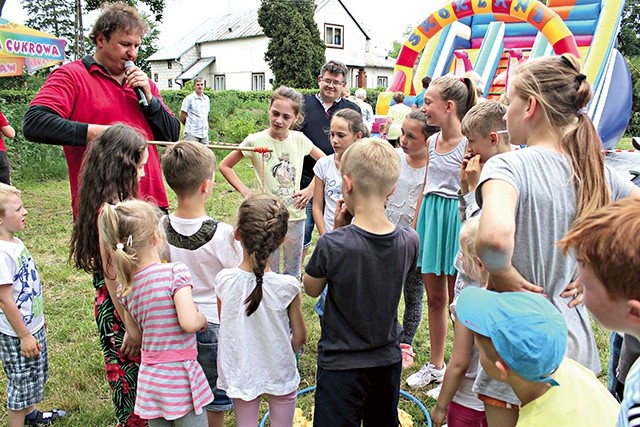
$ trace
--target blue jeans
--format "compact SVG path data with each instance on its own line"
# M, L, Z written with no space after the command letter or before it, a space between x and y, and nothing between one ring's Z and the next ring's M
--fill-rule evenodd
M313 217L313 199L310 199L306 207L306 212L305 229L303 247L306 250L311 244L312 235L315 224Z
M224 391L217 388L217 357L219 324L208 323L207 330L196 333L198 354L197 360L200 364L204 372L211 389L214 396L214 401L204 407L206 410L214 412L221 412L233 409L233 404Z

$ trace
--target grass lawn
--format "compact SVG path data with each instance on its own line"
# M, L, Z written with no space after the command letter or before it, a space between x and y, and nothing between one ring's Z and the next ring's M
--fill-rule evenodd
M89 275L74 269L67 261L72 219L68 181L49 181L41 183L15 183L23 192L23 199L29 212L27 229L20 235L34 256L43 280L45 291L45 311L48 324L48 337L50 364L50 375L41 409L60 408L69 412L68 418L55 425L85 427L115 426L115 422L93 315L94 292ZM308 339L305 346L306 352L300 359L301 389L315 384L316 347L320 332L318 319L313 310L314 300L304 295L303 305L308 331ZM208 205L208 212L212 217L233 223L241 199L218 173L216 187ZM414 367L403 373L403 385L406 377L420 368L427 360L429 349L425 306L422 324L414 343L416 362ZM605 364L608 351L608 333L596 326L596 336L602 359ZM256 188L252 170L246 161L237 165L236 170L244 181ZM426 425L420 418L420 412L414 404L402 399L401 407L412 415L416 426ZM402 387L413 394L430 409L435 402L426 396L427 389L415 391ZM313 404L312 394L299 399L298 405L308 415ZM0 404L0 425L6 425L7 417L4 398ZM0 374L0 390L6 390L5 376ZM227 427L236 424L231 414L226 421ZM175 209L175 199L170 191L171 208ZM451 332L446 356L448 360L452 339Z

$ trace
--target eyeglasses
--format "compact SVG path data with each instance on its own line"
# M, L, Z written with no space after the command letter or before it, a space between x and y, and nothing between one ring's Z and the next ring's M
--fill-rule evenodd
M495 131L496 133L500 135L501 134L508 134L508 130L506 129L504 130L499 130Z
M336 87L344 85L342 81L333 80L325 78L323 78L319 80L322 81L325 85L330 86Z

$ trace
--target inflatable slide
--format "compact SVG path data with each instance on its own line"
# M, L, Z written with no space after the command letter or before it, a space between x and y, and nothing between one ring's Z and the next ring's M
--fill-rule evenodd
M589 107L589 113L602 139L604 148L613 148L622 136L630 119L632 96L632 84L629 69L615 46L625 0L548 0L546 5L537 0L454 0L444 4L414 29L402 47L395 66L393 79L387 91L380 94L376 109L377 114L386 116L394 91L401 91L408 95L404 103L412 103L424 75L435 77L449 73L461 74L472 70L480 76L480 86L486 98L498 99L506 90L511 75L519 62L531 58L570 52L582 59L584 73L593 87L594 95ZM422 58L416 66L419 54Z

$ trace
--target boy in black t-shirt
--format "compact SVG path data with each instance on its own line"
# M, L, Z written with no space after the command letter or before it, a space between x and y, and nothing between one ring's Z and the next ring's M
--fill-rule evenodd
M397 319L397 309L406 275L416 267L419 238L415 231L406 227L396 227L385 217L385 200L394 191L400 168L398 155L389 144L382 140L369 138L355 143L345 151L341 160L342 190L344 199L337 203L335 229L319 238L314 252L307 266L303 281L306 293L311 296L318 296L327 283L328 289L325 313L321 321L322 332L318 345L318 365L314 420L314 426L349 426L398 425L397 409L401 370L401 355L399 337L402 329Z

